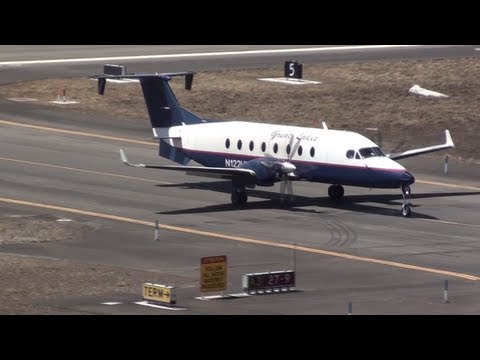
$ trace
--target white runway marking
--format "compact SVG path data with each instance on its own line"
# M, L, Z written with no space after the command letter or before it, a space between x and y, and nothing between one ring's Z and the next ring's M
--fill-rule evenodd
M50 101L50 103L58 104L63 105L77 104L79 102L75 101L66 101L56 100L54 101Z
M133 83L137 83L141 82L137 79L106 79L107 82L112 83L122 84ZM97 79L91 79L89 80L96 81L97 81Z
M195 299L200 300L208 300L227 299L238 298L249 297L250 295L246 293L237 293L233 294L219 295L203 296L195 297Z
M219 295L214 295L210 296L205 296L195 297L195 299L200 300L210 300L223 299L228 297L229 296Z
M7 98L7 100L18 102L34 102L38 101L38 99L30 98Z
M128 83L139 83L139 80L135 79L107 79L107 82L123 84ZM95 81L97 80L95 79L91 79Z
M143 301L139 302L135 302L135 304L139 305L146 306L163 309L167 310L176 311L187 310L186 308L178 307L172 307L164 306L153 304L151 304L146 301Z
M298 85L317 84L322 84L320 83L322 82L299 79L283 78L260 78L257 80L273 82L284 83L292 85Z
M0 66L19 65L28 65L51 64L70 63L93 62L121 61L132 60L147 60L162 59L183 58L204 57L227 56L247 55L274 54L284 54L304 52L316 52L339 51L364 50L387 49L415 47L421 47L418 45L370 45L366 46L333 46L329 47L305 48L281 49L259 50L235 51L218 52L196 53L171 54L155 55L124 56L108 57L61 59L38 60L16 61L8 61L0 62Z
M121 302L104 302L100 304L110 306L112 306L124 304Z

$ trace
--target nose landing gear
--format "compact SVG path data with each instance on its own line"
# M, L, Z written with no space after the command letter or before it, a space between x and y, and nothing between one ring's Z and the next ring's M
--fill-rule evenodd
M331 200L340 200L344 195L344 189L342 185L331 185L328 190L328 194Z
M402 214L405 217L410 217L411 213L411 210L409 205L411 205L412 204L407 201L407 198L410 198L411 194L411 191L410 186L406 185L402 185L401 188L402 193L403 197Z

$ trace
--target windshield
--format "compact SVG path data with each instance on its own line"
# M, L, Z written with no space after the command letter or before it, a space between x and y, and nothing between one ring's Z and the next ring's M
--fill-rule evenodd
M363 158L377 157L384 156L386 156L385 155L382 150L378 147L372 147L370 148L363 148L359 150L359 152Z

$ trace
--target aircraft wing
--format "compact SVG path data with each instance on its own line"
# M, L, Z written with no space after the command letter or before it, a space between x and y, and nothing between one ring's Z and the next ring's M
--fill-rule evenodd
M120 148L120 152L122 163L128 166L135 167L167 170L184 171L188 174L192 175L216 178L225 179L235 179L245 183L252 184L256 184L256 174L253 170L240 168L220 168L214 167L192 166L163 165L133 164L129 162L123 150Z
M399 153L385 155L393 160L397 160L415 156L438 151L445 149L451 148L455 147L451 136L449 130L445 130L446 140L444 144L427 147L411 150Z

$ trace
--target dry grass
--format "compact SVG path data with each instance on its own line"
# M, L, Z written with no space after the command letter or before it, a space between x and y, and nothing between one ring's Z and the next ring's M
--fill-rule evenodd
M358 63L325 65L304 64L304 78L321 81L321 85L292 86L284 84L257 81L262 77L279 77L282 73L282 67L267 69L231 70L197 73L192 92L182 91L183 84L181 80L172 80L172 86L183 106L204 117L232 120L236 119L308 126L319 126L319 121L326 121L331 128L348 129L361 132L375 139L374 135L364 129L368 127L379 127L382 131L385 150L409 148L413 146L433 144L443 140L443 130L449 128L458 147L451 153L463 159L477 158L480 108L480 62L476 58ZM59 85L65 83L68 98L82 102L72 108L90 112L97 112L140 121L148 122L143 98L138 84L118 85L109 83L104 98L96 94L96 82L88 79L53 80L22 82L0 86L0 97L33 97L45 104L57 97ZM415 84L449 95L447 99L425 98L409 94L407 90Z
M118 267L93 264L89 264L58 259L39 258L13 255L2 253L0 257L0 315L7 314L50 314L79 313L75 311L63 309L54 306L57 299L63 300L75 297L102 296L111 296L116 293L124 293L137 294L141 299L141 287L143 283L148 282L183 284L191 282L187 278L166 273L158 274L144 271L124 269ZM83 232L94 230L88 223L80 223L75 221L65 222L59 222L57 217L50 215L34 215L32 216L0 216L0 245L48 242L82 238Z
M139 299L141 299L142 284L146 282L171 283L182 285L186 283L186 279L166 274L154 274L143 271L123 269L117 267L79 263L65 260L57 260L0 254L0 283L2 287L0 294L0 314L47 314L82 313L79 311L59 308L54 304L58 301L79 297L100 296L106 296L110 301L115 299L114 293L125 294L138 294Z
M91 230L89 226L72 221L68 222L59 222L57 217L49 215L32 215L34 216L16 217L0 217L0 245L9 244L13 244L45 242L49 242L75 238L79 236L84 232Z

